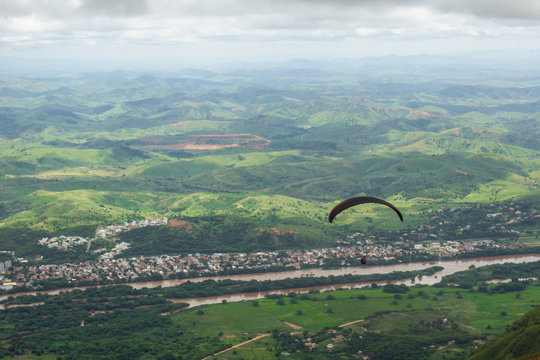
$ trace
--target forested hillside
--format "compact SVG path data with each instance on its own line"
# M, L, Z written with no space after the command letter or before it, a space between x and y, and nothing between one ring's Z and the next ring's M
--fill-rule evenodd
M540 308L536 307L535 309L530 311L519 320L510 325L504 332L484 345L468 358L472 360L489 359L538 359L540 356Z

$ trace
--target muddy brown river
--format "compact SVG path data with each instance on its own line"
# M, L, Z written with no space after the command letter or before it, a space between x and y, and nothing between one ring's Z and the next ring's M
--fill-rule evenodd
M267 280L278 280L311 276L316 277L347 275L349 274L356 275L383 274L398 271L410 271L426 269L432 266L440 266L444 269L432 275L414 279L414 284L432 285L439 282L443 276L466 270L472 265L477 267L495 264L532 262L540 261L540 254L528 254L524 255L516 255L450 260L442 260L430 262L418 262L388 265L372 266L347 267L327 270L319 269L310 269L263 273L205 277L129 283L125 284L136 289L159 287L167 287L179 285L188 281L195 282L200 282L211 279L216 280L230 279L247 281L252 280L262 281ZM246 293L197 298L179 299L171 300L175 302L184 302L192 306L220 303L224 300L230 302L243 301L261 298L270 293L281 294L286 294L292 291L301 293L313 289L321 291L335 290L342 288L359 288L367 286L374 282L365 283L340 284L306 288L279 290L264 292ZM0 301L6 299L10 296L29 295L40 293L46 293L52 295L65 291L71 291L76 289L83 290L88 287L75 287L71 288L43 291L16 293L0 296ZM391 283L399 284L414 285L411 279L395 280ZM381 281L383 285L389 281ZM0 309L4 309L1 304Z

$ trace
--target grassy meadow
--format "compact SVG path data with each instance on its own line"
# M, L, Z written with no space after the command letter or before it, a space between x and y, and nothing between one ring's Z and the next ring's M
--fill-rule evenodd
M360 334L367 332L387 334L403 331L413 324L441 319L447 319L457 324L459 330L479 339L488 338L503 331L507 325L518 319L526 312L539 305L540 294L538 286L529 286L516 297L516 293L511 293L491 295L454 288L433 288L429 287L413 288L406 294L401 295L402 299L396 300L394 294L384 293L382 289L350 290L342 290L308 295L308 300L303 299L301 294L294 297L284 297L284 305L279 305L276 299L257 299L258 306L254 306L252 301L203 306L187 310L172 316L175 323L188 324L194 333L210 336L218 334L224 343L233 345L273 330L297 333L300 339L304 331L310 334L359 320L364 321L345 326ZM266 350L275 347L275 341L270 336L237 348L235 355L230 351L216 357L220 359L267 359L274 358L274 352Z

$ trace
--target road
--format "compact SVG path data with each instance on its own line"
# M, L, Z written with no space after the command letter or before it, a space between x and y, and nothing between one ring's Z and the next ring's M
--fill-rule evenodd
M221 351L213 354L202 359L202 360L206 360L224 353L236 348L240 347L249 343L260 339L272 335L269 333L265 333L267 334L261 334L251 339L237 344L231 347ZM340 328L365 321L364 319L359 319L361 320L357 320L343 324L339 325L338 327ZM289 325L288 323L285 324Z
M231 347L221 351L213 354L202 359L202 360L206 360L219 355L228 351L242 346L249 343L260 339L272 335L269 333L265 333L267 334L261 334L251 339L237 344Z

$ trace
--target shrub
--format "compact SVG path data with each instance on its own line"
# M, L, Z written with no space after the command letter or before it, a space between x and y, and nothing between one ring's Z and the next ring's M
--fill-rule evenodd
M409 291L409 288L405 285L404 284L398 285L392 284L388 284L383 287L383 292L390 293L401 293L401 294L405 293Z

